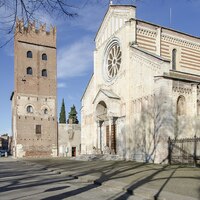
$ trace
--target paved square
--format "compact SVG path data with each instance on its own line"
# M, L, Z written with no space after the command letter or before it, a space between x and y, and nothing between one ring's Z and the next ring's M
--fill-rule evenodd
M200 200L200 169L198 168L183 166L165 166L132 162L116 161L104 161L100 160L94 161L78 161L58 158L52 159L37 159L15 160L9 158L0 158L0 191L2 200L11 200L17 199L21 200L30 199L56 200L67 199L98 199L102 200L123 199L144 200L148 199L185 200Z

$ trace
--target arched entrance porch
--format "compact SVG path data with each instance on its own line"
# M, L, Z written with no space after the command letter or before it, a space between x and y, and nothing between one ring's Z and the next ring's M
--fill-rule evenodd
M113 117L108 115L108 109L106 104L104 101L100 101L97 105L96 109L96 113L97 131L97 148L101 154L116 154L116 123L115 125L116 118Z

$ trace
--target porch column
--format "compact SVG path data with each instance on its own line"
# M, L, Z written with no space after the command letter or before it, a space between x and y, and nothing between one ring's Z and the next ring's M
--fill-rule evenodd
M97 150L100 150L102 154L102 148L103 150L102 145L103 145L102 142L102 127L103 121L97 121L97 145L96 146Z
M103 138L102 125L104 121L99 121L99 135L100 147L101 155L103 152Z
M109 117L109 146L111 151L112 136L111 129L112 124L113 126L113 117Z
M97 126L96 131L97 129L96 136L96 151L99 147L99 121L96 121L96 128Z

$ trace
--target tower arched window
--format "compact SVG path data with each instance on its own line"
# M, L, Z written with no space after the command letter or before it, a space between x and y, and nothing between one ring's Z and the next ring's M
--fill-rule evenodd
M30 104L28 107L27 105L27 113L33 113L33 108Z
M197 116L200 116L200 100L197 100Z
M27 58L32 58L32 51L28 51L27 54Z
M176 63L177 55L177 51L178 50L174 49L172 51L172 70L176 70Z
M44 52L44 54L42 54L42 60L45 60L46 62L47 58L47 56Z
M44 114L48 114L48 109L46 107L44 110Z
M27 75L32 75L33 73L31 66L30 68L29 66L26 70Z
M178 116L182 116L186 114L186 102L185 97L181 95L181 96L178 97L177 102L177 114Z
M42 70L42 75L43 77L47 77L47 70L45 69Z

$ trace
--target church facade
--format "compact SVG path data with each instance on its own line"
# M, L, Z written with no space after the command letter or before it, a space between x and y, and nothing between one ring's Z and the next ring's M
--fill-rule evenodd
M94 72L82 97L81 122L81 154L114 154L124 159L160 163L165 162L168 154L168 137L174 138L191 137L195 135L199 136L198 129L198 116L200 113L200 91L199 87L200 79L200 39L196 37L144 21L136 19L136 7L132 6L114 5L110 5L95 38L94 63Z

